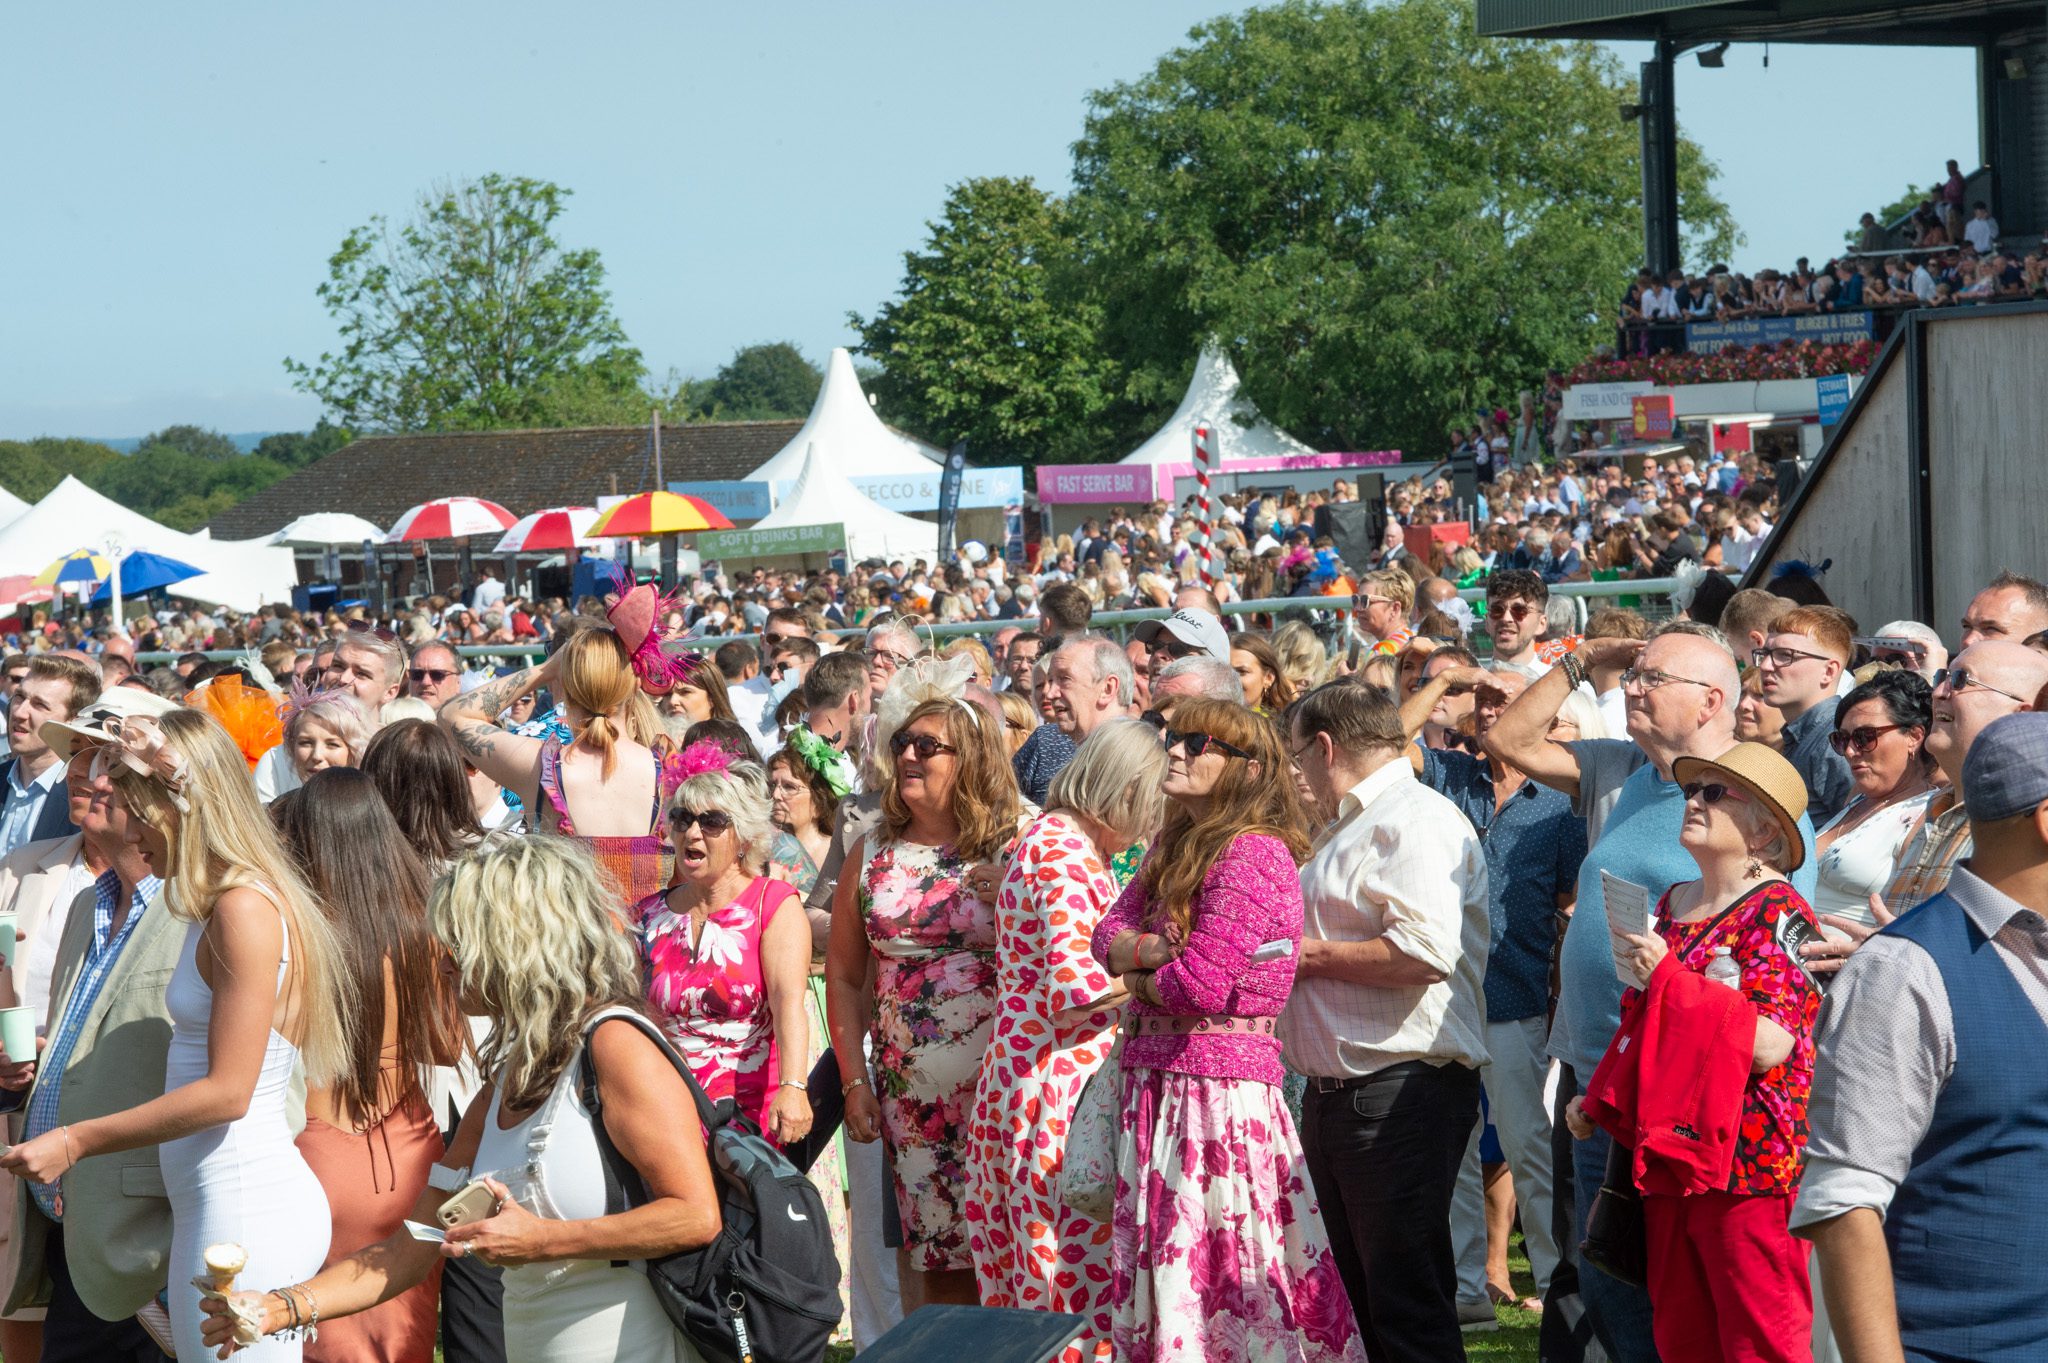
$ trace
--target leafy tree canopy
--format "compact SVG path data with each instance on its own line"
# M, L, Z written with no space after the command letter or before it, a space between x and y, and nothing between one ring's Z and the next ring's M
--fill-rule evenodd
M1100 310L1073 290L1074 244L1065 205L1026 179L973 179L954 187L922 250L907 253L900 292L871 318L849 315L865 353L883 365L872 390L892 419L941 446L963 437L976 460L1025 463L1093 453L1111 371L1099 348Z
M636 396L644 367L611 310L598 251L563 248L553 230L570 192L544 180L492 174L427 193L411 223L395 228L382 215L351 231L329 262L329 277L316 292L339 327L342 347L311 364L286 360L298 387L320 398L335 421L357 430L481 429L554 423L548 395L560 396L563 381L574 380L579 404L597 390Z
M42 499L69 473L90 482L93 472L102 465L124 457L111 447L89 440L45 437L26 441L0 441L0 487L31 503Z
M767 420L800 418L808 415L822 384L822 372L789 341L742 346L709 382L698 384L691 415L701 420Z
M1251 396L1276 423L1324 449L1433 448L1455 415L1510 397L1513 385L1580 360L1599 337L1612 299L1640 259L1640 176L1637 134L1614 111L1636 97L1617 61L1590 44L1481 40L1462 0L1292 2L1202 24L1146 76L1091 95L1070 204L1081 251L1080 276L1098 310L1103 349L1121 369L1118 443L1136 437L1179 396L1202 340L1216 337L1236 358ZM1709 190L1713 168L1691 142L1680 142L1681 214L1693 258L1726 257L1738 238L1729 213Z
M323 418L311 431L272 434L259 441L252 453L255 458L268 460L291 469L303 468L350 443L355 436L346 428L332 424Z
M180 424L167 427L143 437L135 453L160 450L175 452L201 460L239 460L243 453L231 438L219 432L188 424Z

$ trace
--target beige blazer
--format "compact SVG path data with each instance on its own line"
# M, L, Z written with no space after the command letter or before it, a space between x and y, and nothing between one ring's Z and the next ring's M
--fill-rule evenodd
M24 938L17 945L11 976L17 1000L26 1000L29 960L56 898L73 867L83 855L83 835L74 833L65 836L26 843L0 860L0 911L17 914L17 928Z
M137 1106L163 1093L171 1024L165 1000L166 986L179 961L189 924L171 915L160 892L137 925L87 1015L63 1074L57 1116L67 1124ZM166 1282L172 1231L171 1209L154 1146L86 1159L66 1174L63 1181L67 1262L82 1304L105 1320L133 1316ZM14 1211L13 1239L18 1261L2 1310L48 1304L49 1285L43 1269L47 1222L24 1189ZM51 1018L59 1019L76 984L92 937L95 898L90 888L74 901L61 942L51 990Z
M75 834L25 844L0 860L0 912L15 912L21 939L15 944L15 963L11 972L12 1002L30 1002L28 983L31 959L52 927L51 911L74 866L83 855L83 835ZM19 1255L12 1239L16 1200L26 1195L20 1179L0 1176L0 1283L12 1282ZM20 1139L24 1114L17 1112L6 1118L6 1138L11 1142ZM41 1319L41 1308L28 1308L19 1313L7 1313L6 1319ZM61 922L53 926L61 932Z

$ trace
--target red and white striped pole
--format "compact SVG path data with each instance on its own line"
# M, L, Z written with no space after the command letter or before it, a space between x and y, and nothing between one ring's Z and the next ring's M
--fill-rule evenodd
M1202 586L1214 590L1213 562L1213 531L1210 486L1211 465L1215 462L1215 432L1207 422L1198 422L1192 432L1199 503L1199 527L1202 541L1200 574Z

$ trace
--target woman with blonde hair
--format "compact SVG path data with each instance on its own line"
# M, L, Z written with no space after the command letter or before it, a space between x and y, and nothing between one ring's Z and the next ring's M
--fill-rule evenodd
M627 717L642 684L623 638L610 626L585 626L541 664L449 699L440 710L438 722L454 736L468 763L521 798L531 829L583 840L618 885L622 908L668 885L674 857L660 830L659 758L648 745L629 736ZM519 698L544 687L556 694L573 739L566 745L557 737L531 738L506 733L494 723L497 714Z
M969 888L970 872L998 860L1015 840L1025 808L993 715L943 691L914 705L881 745L881 825L850 848L834 900L827 960L828 1020L843 1085L846 1136L863 1144L882 1137L891 1156L904 1240L897 1259L905 1313L931 1303L974 1304L977 1292L962 1209L973 1092L993 1023L996 932L992 907ZM871 1087L861 1041L871 1024L877 1094Z
M1311 627L1301 620L1291 620L1282 624L1274 633L1271 641L1283 674L1296 695L1302 695L1326 679L1329 671L1329 657L1326 649Z
M1027 696L1015 690L1007 690L998 694L997 698L1003 714L1004 746L1012 758L1040 723L1040 717Z
M442 1246L416 1240L404 1229L306 1279L248 1268L244 1281L287 1285L236 1294L232 1304L271 1335L315 1314L324 1320L364 1311L424 1282L440 1259L472 1257L503 1266L503 1324L508 1363L588 1363L623 1359L694 1363L701 1357L671 1324L640 1263L711 1243L721 1229L716 1191L694 1099L647 1032L638 954L630 936L615 929L615 893L586 848L574 839L538 836L486 844L461 857L433 888L428 921L453 965L464 1012L491 1020L479 1061L491 1081L467 1115L408 1219L433 1226L438 1208L476 1173L496 1200L488 1216L453 1228ZM605 1137L645 1184L647 1199L626 1212L608 1212L598 1121ZM236 1329L229 1305L213 1304L205 1326L208 1348L229 1343ZM593 1116L579 1082L586 1035L601 1117Z
M775 832L766 781L759 765L739 759L713 739L686 746L671 765L679 780L670 799L667 822L677 861L674 885L641 899L631 912L646 963L647 1000L710 1099L730 1098L776 1142L794 1142L808 1132L812 1119L803 1077L808 1071L808 1030L805 1006L812 929L794 885L764 874Z
M981 1305L1044 1309L1081 1315L1089 1326L1072 1357L1087 1359L1108 1352L1111 1331L1110 1228L1063 1203L1059 1189L1068 1129L1083 1086L1106 1060L1116 1032L1124 991L1090 956L1090 935L1119 892L1110 861L1155 834L1165 812L1161 783L1168 763L1156 731L1141 721L1116 718L1099 727L1051 783L1045 812L1027 827L1010 858L996 907L997 951L996 1022L981 1064L971 1120L966 1215Z
M334 767L358 767L375 729L350 690L341 689L300 694L296 689L288 705L283 735L294 771L302 784L318 771Z
M163 883L167 909L190 924L183 952L164 994L172 1025L163 1096L130 1109L64 1125L9 1150L0 1167L50 1185L80 1160L156 1145L173 1214L169 1308L180 1357L203 1358L200 1297L190 1280L206 1273L205 1250L218 1241L234 1241L248 1254L248 1272L290 1278L317 1270L329 1248L331 1215L322 1187L296 1148L286 1105L294 1071L302 1064L309 1084L331 1083L348 1065L354 1045L353 1015L338 976L339 946L257 801L244 757L217 720L190 709L121 721L117 741L95 750L92 761L133 813L139 850L152 875ZM301 1346L296 1341L270 1346L265 1358L298 1359Z

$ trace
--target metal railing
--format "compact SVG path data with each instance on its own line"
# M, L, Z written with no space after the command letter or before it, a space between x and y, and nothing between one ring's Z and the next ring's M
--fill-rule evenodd
M1669 598L1680 584L1675 577L1613 582L1572 582L1552 585L1550 594L1574 600L1577 628L1582 630L1589 615L1587 602L1635 597L1634 607L1655 624L1676 614ZM1288 619L1335 618L1351 609L1351 596L1280 597L1224 604L1225 617L1270 614L1280 623ZM1022 620L987 620L919 626L919 633L938 640L985 635L1030 624L1030 616ZM1165 618L1172 613L1163 607L1096 612L1090 626L1126 641L1130 628L1145 621ZM514 644L456 646L455 653L466 658L538 658L546 652L545 644L530 642ZM687 639L690 648L709 652L729 642L755 642L758 632ZM138 666L173 662L184 653L152 652L137 655ZM1485 590L1480 587L1462 589L1457 596L1469 602L1484 600ZM229 660L243 657L243 650L207 651L208 659ZM831 630L837 638L857 637L866 634L866 627Z

